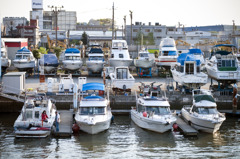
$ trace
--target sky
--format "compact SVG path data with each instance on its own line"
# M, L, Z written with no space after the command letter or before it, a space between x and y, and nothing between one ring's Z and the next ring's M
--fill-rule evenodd
M114 2L115 10L115 20L118 26L122 26L124 23L123 19L126 14L126 21L128 26L130 23L130 19L129 10L133 11L133 23L137 22L141 22L147 25L150 21L152 25L157 22L163 25L172 26L177 26L179 22L186 27L194 26L217 25L225 24L226 25L233 25L232 20L234 20L236 25L240 25L240 0L143 0L82 0L43 0L43 4L44 10L50 10L47 5L54 6L63 6L66 11L77 11L77 22L87 22L91 19L112 18L112 7ZM0 0L0 17L26 17L29 21L32 4L32 0Z

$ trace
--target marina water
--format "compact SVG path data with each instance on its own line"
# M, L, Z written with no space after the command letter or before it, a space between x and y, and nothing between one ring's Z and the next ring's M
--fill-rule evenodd
M220 129L220 131L214 134L203 133L199 133L197 138L186 138L177 132L169 132L162 134L157 133L145 130L138 127L132 122L129 115L115 116L114 121L108 130L102 133L95 135L91 135L81 132L77 135L74 135L70 138L58 138L50 137L42 139L15 139L13 132L13 124L19 113L10 113L6 114L2 113L0 115L0 158L6 159L7 158L88 158L104 158L102 159L111 158L204 158L202 157L211 158L238 158L240 155L240 128L238 118L234 118L228 117Z

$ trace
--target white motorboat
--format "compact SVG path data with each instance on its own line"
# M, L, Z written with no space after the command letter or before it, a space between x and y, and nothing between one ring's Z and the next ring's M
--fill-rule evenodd
M96 134L106 130L109 129L112 117L112 113L111 113L109 97L108 90L106 93L104 84L98 83L87 83L82 85L82 89L79 91L84 92L81 96L79 106L75 115L75 120L78 125L82 131L83 131L90 134Z
M226 119L224 115L218 112L216 103L210 91L208 90L198 89L192 91L193 97L193 103L192 107L186 106L181 109L182 118L183 117L185 121L198 130L205 132L212 133L214 133L219 130L222 124Z
M36 94L36 92L28 92L30 93L26 94L25 102L22 109L21 113L16 120L14 124L15 136L15 137L20 138L22 137L27 138L36 137L40 138L43 137L47 137L51 132L53 124L55 120L55 114L56 108L54 102L48 98L47 98L45 94ZM46 113L48 117L47 121L42 121L42 117L41 115L43 111L46 111Z
M170 105L167 99L165 93L163 96L159 96L159 95L158 91L151 91L150 96L149 94L145 95L139 96L136 95L136 108L132 108L131 111L131 118L134 122L136 124L140 127L146 129L157 132L162 133L171 130L173 125L176 121L176 117L174 117L170 110ZM155 89L151 88L149 88L153 90Z
M64 54L64 60L62 61L64 70L76 71L80 71L79 70L82 66L83 63L81 58L81 54L79 50L75 48L70 48L66 49L66 50Z
M187 87L191 89L196 89L206 84L208 79L208 75L202 72L201 71L201 63L199 59L195 59L197 58L192 54L188 53L181 53L177 59L178 63L173 66L172 66L171 70L173 78L177 83Z
M8 58L7 50L5 46L5 44L3 40L1 40L1 65L3 69L5 69L9 67L10 67L11 63L11 60L9 59Z
M135 83L135 80L133 76L131 75L129 70L128 67L115 67L115 69L114 73L110 73L111 84L112 88L123 89L121 90L130 89L134 86Z
M160 67L170 68L171 66L172 65L177 63L178 52L177 51L175 42L173 38L170 38L166 37L168 38L163 38L160 44L159 51L159 55L157 61L156 59L156 64L159 68Z
M104 54L101 48L91 48L91 49L88 54L88 61L86 61L86 64L89 71L93 73L100 72L102 72L104 64L105 64L104 58Z
M13 61L13 63L14 67L18 68L20 70L24 70L33 69L36 65L36 60L33 55L31 51L24 47L23 48L17 51L15 58Z
M155 62L155 57L154 57L155 55L150 53L146 50L142 49L144 50L140 50L139 53L138 58L136 59L134 59L134 64L136 67L143 68L151 68Z
M124 40L112 40L112 46L111 53L111 57L109 58L110 66L114 67L123 66L130 66L132 62L132 58L131 60L128 50L128 46L126 41Z
M206 61L206 71L207 69L208 76L215 80L220 81L232 81L232 83L234 83L239 80L240 80L240 71L239 62L237 58L237 57L233 51L234 49L234 45L228 44L221 44L214 46L212 55L211 55L210 59Z

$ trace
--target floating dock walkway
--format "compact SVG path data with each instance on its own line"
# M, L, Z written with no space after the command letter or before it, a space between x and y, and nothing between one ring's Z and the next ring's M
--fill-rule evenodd
M179 127L181 132L182 132L184 136L189 136L196 137L198 135L198 131L197 130L193 128L184 121L180 116L176 115L175 118L176 116L177 120L176 122L178 126Z
M73 117L73 110L61 110L57 112L60 114L60 118L61 122L59 124L59 130L57 133L55 129L53 132L53 135L57 137L71 137L72 133Z

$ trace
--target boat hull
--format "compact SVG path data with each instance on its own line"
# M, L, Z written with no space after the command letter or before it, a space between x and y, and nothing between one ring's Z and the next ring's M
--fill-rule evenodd
M17 60L13 60L13 63L14 67L18 68L19 69L33 69L35 66L36 62L34 61L29 61Z
M179 56L159 56L157 60L155 61L157 66L160 67L170 67L175 64L177 63L177 57Z
M138 112L135 110L131 110L131 118L135 124L142 128L150 130L155 132L162 133L172 130L172 128L173 124L177 121L176 120L169 123L164 123L160 121L156 121L155 119L155 121L151 120L151 118L144 117L140 116Z
M134 64L136 67L145 68L151 68L153 65L155 61L152 59L134 59Z
M240 79L240 73L237 69L237 71L219 71L217 70L213 67L211 67L206 65L206 68L208 76L213 79L218 81L231 80L235 81Z
M11 63L11 60L10 60L6 58L2 58L1 56L1 66L4 68L10 67Z
M94 61L86 61L87 69L92 72L101 72L103 69L104 62L100 61L102 62Z
M15 133L15 137L18 138L44 138L50 135L51 132L50 129L48 130L16 130Z
M63 68L66 70L77 70L81 68L83 63L82 61L72 61L66 60L68 61L64 60L63 63Z
M131 65L132 61L132 59L117 59L111 58L109 59L110 65L110 66L114 67L123 66L127 66L127 67Z
M183 108L182 108L181 112L183 119L187 122L193 127L198 130L209 133L214 133L220 129L220 127L222 124L224 120L221 120L217 122L218 121L206 120L208 119L203 119L196 117L188 112L188 111Z
M112 84L112 87L115 88L123 89L124 85L126 86L126 89L130 89L134 86L135 82L135 79L113 79L111 80ZM111 79L111 76L110 77Z
M198 88L206 84L208 79L208 76L204 73L199 73L195 75L187 75L183 73L181 73L177 71L174 69L175 70L170 70L172 71L172 75L174 80L175 81L182 85L192 88Z
M79 117L75 117L75 118L77 125L81 128L79 129L87 133L92 134L96 134L104 131L108 129L109 129L111 121L111 118L108 118L107 120L99 122L93 123L95 124L91 123L87 123L85 120L81 120L77 118Z

